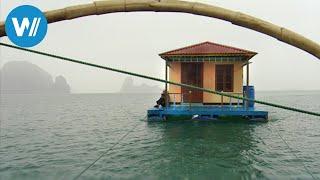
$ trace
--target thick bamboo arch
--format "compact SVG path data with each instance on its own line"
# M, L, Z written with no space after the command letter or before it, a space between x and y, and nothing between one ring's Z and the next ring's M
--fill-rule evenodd
M51 23L83 17L85 16L105 14L119 12L147 11L162 12L178 12L187 13L209 17L215 18L231 22L233 24L257 31L275 38L281 41L296 47L310 53L319 59L320 59L320 45L313 41L303 36L285 28L273 24L268 22L243 13L234 11L211 5L195 2L191 2L176 0L105 0L103 1L98 1L88 4L72 6L65 8L45 12L48 22ZM4 22L0 22L0 37L6 36L4 25Z

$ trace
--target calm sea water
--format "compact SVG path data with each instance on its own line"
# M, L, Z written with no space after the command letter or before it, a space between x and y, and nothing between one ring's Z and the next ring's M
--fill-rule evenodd
M111 151L103 157L93 166L80 177L84 179L210 179L214 177L221 179L313 179L304 167L304 164L315 177L320 178L320 118L316 117L268 107L260 106L270 112L270 123L239 123L185 122L149 123L142 120L146 114L146 109L152 106L159 95L85 94L79 95L1 95L0 179L72 179L136 125L135 129ZM320 112L320 92L258 92L258 99L294 106L313 111ZM278 133L286 140L290 147L289 149L278 134Z

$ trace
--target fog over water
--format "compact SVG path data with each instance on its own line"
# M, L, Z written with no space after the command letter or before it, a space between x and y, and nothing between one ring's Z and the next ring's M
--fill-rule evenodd
M117 13L105 15L86 17L70 21L65 21L49 25L48 34L42 43L32 49L50 52L56 54L85 60L90 62L132 71L157 77L164 78L164 61L157 55L162 52L205 41L210 41L255 51L260 53L252 59L251 74L251 82L255 85L257 90L320 90L320 81L319 77L320 60L307 53L285 44L265 35L220 20L187 14L177 13L140 13ZM293 30L319 43L320 39L320 23L316 20L320 15L320 2L313 0L252 1L240 0L236 1L230 0L213 0L211 1L201 1L249 14ZM88 67L55 60L45 57L0 47L0 60L1 66L8 61L30 61L54 76L63 75L72 88L72 92L81 93L118 92L124 80L127 76ZM83 0L63 1L54 1L32 0L25 1L11 0L0 0L1 11L0 18L3 21L12 8L24 4L32 4L43 10L50 10L67 6L92 2ZM151 81L134 78L135 83L140 84L145 83L149 85L162 85ZM4 37L0 41L9 43L8 39Z
M6 94L57 94L55 93L62 94L66 94L70 93L70 87L68 84L66 79L62 76L53 77L47 72L42 69L36 65L25 61L9 61L0 69L0 73L1 93Z

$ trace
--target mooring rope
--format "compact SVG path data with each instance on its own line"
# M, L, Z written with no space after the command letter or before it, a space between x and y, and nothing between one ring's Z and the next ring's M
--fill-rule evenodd
M136 129L136 127L140 124L140 120L139 122L137 122L131 130L126 133L116 142L109 148L96 159L88 166L79 173L74 179L75 180L77 179L89 169L98 161L104 156L110 152L115 147L127 136ZM148 116L145 116L142 121L143 123L147 117Z
M290 151L295 157L295 158L299 160L300 159L296 153L294 152L293 148L291 148L287 141L286 141L280 133L276 128L273 128L276 132L279 137L284 143ZM307 167L303 161L300 161L306 172L311 176L313 180L318 180L318 178L316 178L313 174ZM267 124L268 129L273 133L273 131L269 126L269 124Z
M251 99L244 97L237 96L209 89L197 87L195 86L169 81L153 77L140 74L122 70L109 67L95 64L79 60L61 56L48 53L29 49L24 48L0 42L0 45L7 47L24 51L42 55L75 63L89 66L107 70L138 77L155 81L166 83L183 87L197 90L205 92L219 95L237 99L254 102L256 103L274 107L288 110L302 113L311 115L318 116L320 117L320 113L316 112L308 111L292 107L276 104L258 100Z

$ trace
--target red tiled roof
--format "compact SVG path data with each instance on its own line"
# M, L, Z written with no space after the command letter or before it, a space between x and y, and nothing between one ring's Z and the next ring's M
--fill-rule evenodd
M256 52L246 50L233 47L219 44L210 42L204 42L202 43L201 43L173 50L166 52L160 54L160 56L167 56L186 55L234 55L240 55L253 56L257 54Z

